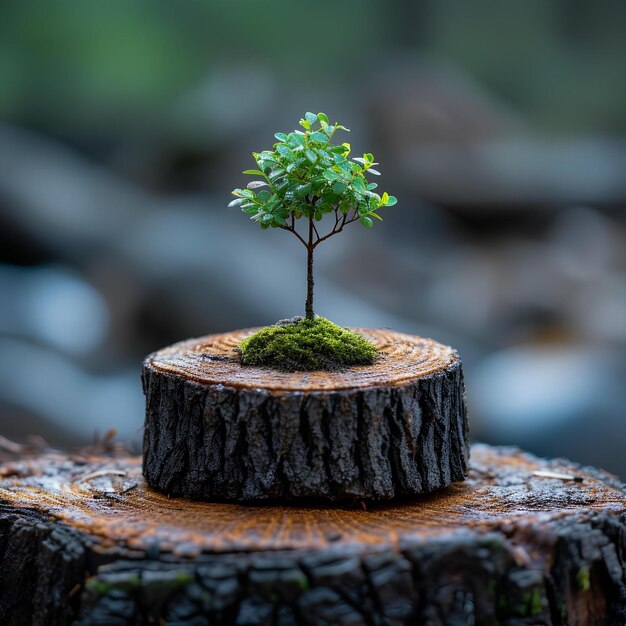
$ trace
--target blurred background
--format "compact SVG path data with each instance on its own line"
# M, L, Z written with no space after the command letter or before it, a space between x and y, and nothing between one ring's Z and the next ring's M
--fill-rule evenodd
M0 5L0 434L18 441L40 434L52 445L68 448L90 442L111 428L133 446L140 440L144 409L139 374L143 355L181 338L270 323L303 312L305 259L301 245L284 231L261 231L236 209L227 209L231 189L248 181L239 172L253 165L251 151L271 147L275 131L291 131L305 111L323 111L350 128L354 152L373 151L382 171L381 187L400 199L369 232L357 224L317 250L316 311L338 323L393 329L432 337L456 347L464 358L473 440L520 445L534 452L597 464L626 478L626 4L622 0L486 1L436 0L252 1L60 0L54 3L21 0Z

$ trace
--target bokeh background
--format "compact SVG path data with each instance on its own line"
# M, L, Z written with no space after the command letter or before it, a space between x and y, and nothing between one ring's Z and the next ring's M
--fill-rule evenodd
M276 321L303 311L305 261L302 246L284 231L261 231L236 209L226 209L231 188L245 183L241 170L252 166L250 152L271 146L274 131L291 131L305 111L322 111L352 129L349 139L357 152L372 151L381 163L381 186L400 200L370 232L356 225L317 250L316 311L340 324L385 327L430 336L455 346L465 360L473 439L520 445L535 452L600 465L626 477L626 2L616 1L318 0L314 3L282 0L153 1L22 0L0 3L0 432L18 442L39 434L52 445L68 448L89 442L113 427L131 446L140 440L144 406L138 373L143 355L178 339Z

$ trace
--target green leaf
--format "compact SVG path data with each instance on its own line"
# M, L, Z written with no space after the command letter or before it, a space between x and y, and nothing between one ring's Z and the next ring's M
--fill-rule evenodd
M327 137L324 133L320 132L316 132L311 134L309 138L310 140L311 141L324 143L327 141Z
M316 162L318 157L317 156L312 150L308 149L304 152L309 161L313 162L312 163Z
M368 191L372 191L378 187L378 184L376 183L371 183L367 185L367 189Z
M284 133L275 133L274 137L280 141L284 142L285 141L287 140L287 135Z
M308 121L304 119L301 119L299 122L300 125L307 130L310 130L311 128L311 123Z
M272 194L267 190L263 190L259 192L258 192L257 196L260 202L265 202L269 201L272 196Z
M317 116L319 120L325 123L325 124L329 124L329 120L328 118L325 114L320 112Z
M371 228L373 225L373 221L368 216L364 215L360 217L360 220L363 226L367 228Z
M287 178L283 178L273 183L275 184L274 185L274 190L282 193L288 185L289 184Z
M281 168L277 168L269 172L268 177L269 179L273 180L278 177L284 174L285 173L285 169Z
M388 198L385 204L385 206L392 206L396 204L397 204L397 198L393 196L388 196Z
M278 144L276 149L279 153L280 154L285 157L290 157L293 155L292 154L288 147L282 144Z
M335 193L339 195L343 194L346 190L347 189L347 185L345 183L341 182L336 182L333 186L332 188Z
M376 219L380 221L383 221L383 218L381 217L376 213L372 211L373 212L368 213L368 216L374 217Z
M387 192L384 192L382 196L380 201L381 205L387 205L388 199L389 201L389 196Z
M317 120L318 116L313 113L309 112L308 111L305 115L305 119L310 125L314 124Z
M323 176L328 180L331 181L335 181L339 179L340 175L332 169L328 169L323 172Z
M352 182L353 187L357 192L361 193L365 192L365 183L362 177L355 177Z
M352 177L352 168L350 163L346 161L343 162L337 165L339 166L339 167L344 173L347 177Z
M233 200L228 204L228 206L229 208L240 205L244 200L243 198L237 198Z
M301 135L295 133L291 133L288 137L288 141L289 145L294 146L296 146L305 147L306 143L304 137Z
M327 183L327 179L323 176L318 176L312 180L312 186L314 191L317 192L321 190Z
M331 159L331 154L322 148L317 148L317 153L319 158L324 162L328 164L332 164L334 162L332 158Z
M247 169L249 170L245 170L241 173L248 175L259 175L263 176L264 174L261 170L255 169Z
M308 184L302 185L297 186L294 191L294 196L299 199L301 199L311 192L312 187L312 183L310 181Z

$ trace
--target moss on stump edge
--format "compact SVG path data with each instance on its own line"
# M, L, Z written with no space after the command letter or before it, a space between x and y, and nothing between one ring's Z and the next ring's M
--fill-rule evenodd
M240 356L242 365L264 366L283 371L337 370L352 366L373 364L377 356L377 348L362 335L337 325L325 318L317 316L313 319L299 317L283 320L272 326L264 328L243 340L239 346Z

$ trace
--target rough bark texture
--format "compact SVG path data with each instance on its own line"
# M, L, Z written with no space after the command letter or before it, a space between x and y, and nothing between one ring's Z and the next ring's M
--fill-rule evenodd
M248 331L212 336L175 345L146 359L143 371L146 412L144 443L144 475L150 485L170 495L201 499L250 500L316 498L335 500L357 498L372 501L430 492L464 479L467 472L468 436L462 366L457 354L450 348L422 338L392 332L359 330L377 344L381 355L376 364L337 372L281 373L266 369L239 365L235 348Z
M261 506L171 500L144 485L140 458L50 454L0 464L0 619L2 626L108 625L121 626L156 624L195 626L220 624L257 625L485 625L489 626L548 625L588 626L626 623L626 491L613 477L592 468L580 468L565 461L544 461L515 450L474 446L469 480L441 491L402 503L376 505L368 508ZM582 477L582 483L539 477L534 472L546 469Z

